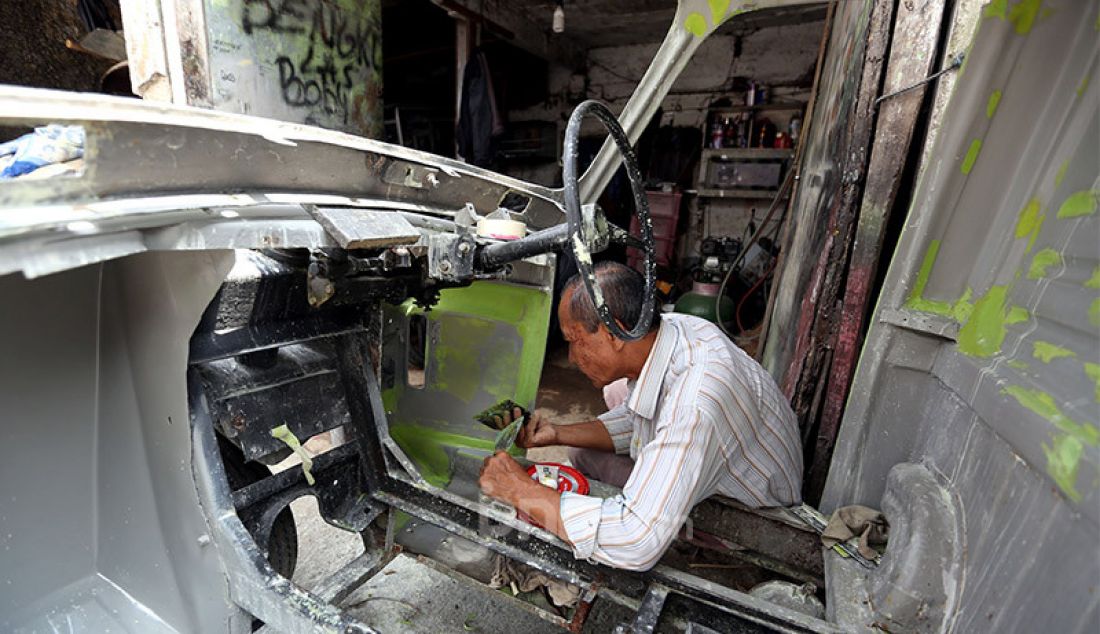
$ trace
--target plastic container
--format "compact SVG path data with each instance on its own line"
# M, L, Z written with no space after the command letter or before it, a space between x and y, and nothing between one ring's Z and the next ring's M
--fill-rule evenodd
M667 265L672 261L677 237L676 232L678 224L682 194L678 192L669 192L649 191L647 194L653 231L657 264L662 265ZM640 271L644 257L641 252L634 249L628 249L628 265ZM630 232L637 237L641 235L640 227L636 215L631 220Z

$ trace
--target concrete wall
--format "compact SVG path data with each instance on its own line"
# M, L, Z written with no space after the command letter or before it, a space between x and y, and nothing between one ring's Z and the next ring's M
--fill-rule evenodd
M701 127L705 125L709 103L721 96L729 96L734 103L744 102L743 85L751 79L770 87L772 101L807 101L824 21L761 29L741 37L740 55L735 56L736 36L719 32L704 42L663 101L662 125ZM509 121L536 120L557 122L562 135L574 106L584 99L592 98L607 102L616 113L622 109L656 53L660 42L592 49L588 51L586 74L574 74L561 67L552 67L549 78L549 98L540 106L508 112ZM758 221L766 209L768 200L736 201L724 200L706 204L711 211L696 224L712 234L738 235L745 230L752 208L758 209ZM504 169L509 174L547 185L557 185L560 178L560 165L550 163L536 166L527 165ZM793 112L781 112L767 115L783 130ZM593 119L584 128L584 134L602 135L601 125Z

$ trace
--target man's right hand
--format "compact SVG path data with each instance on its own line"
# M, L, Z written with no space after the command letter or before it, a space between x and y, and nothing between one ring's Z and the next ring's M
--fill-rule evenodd
M551 423L539 413L533 412L517 436L516 444L520 447L529 449L537 447L550 446L560 444L558 437L556 426Z

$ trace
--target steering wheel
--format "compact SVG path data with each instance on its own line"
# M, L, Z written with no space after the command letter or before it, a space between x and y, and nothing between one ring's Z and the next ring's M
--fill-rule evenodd
M563 168L563 195L568 224L569 240L583 283L601 321L614 336L624 341L635 341L647 334L655 307L655 279L656 257L649 206L635 153L624 131L611 111L598 100L586 100L572 112L565 134ZM640 248L644 253L644 289L642 309L636 324L628 331L616 321L605 302L595 275L591 253L596 231L594 213L587 218L583 216L578 185L577 163L578 147L582 119L589 113L601 121L618 148L632 189L636 213L642 233L641 243L629 236L628 232L617 227L612 227L611 236L614 241Z

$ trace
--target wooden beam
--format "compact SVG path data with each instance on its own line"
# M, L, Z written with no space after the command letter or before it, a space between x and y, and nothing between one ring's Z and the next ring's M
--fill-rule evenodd
M549 14L545 26L531 22L516 4L500 0L431 0L437 5L458 17L481 24L483 28L521 49L548 61L560 64L574 70L583 70L585 61L586 48L566 34L551 34Z

